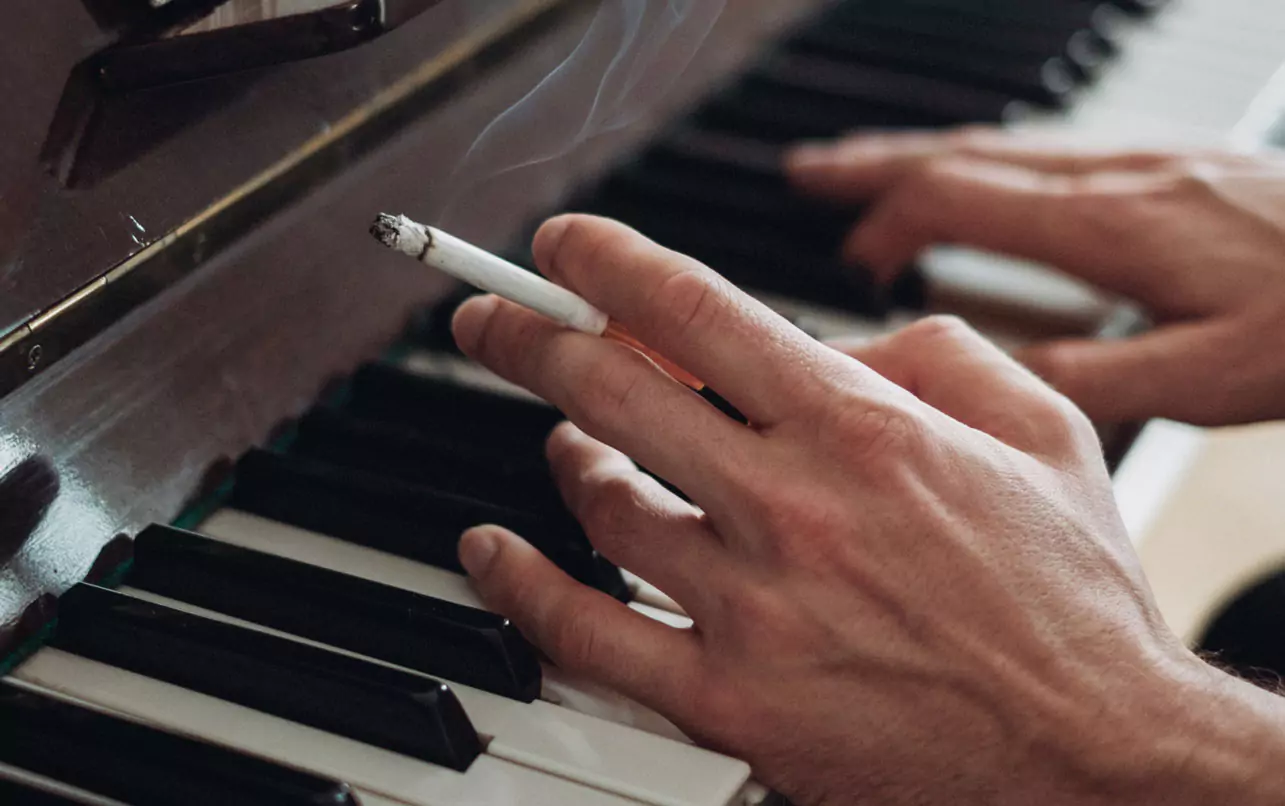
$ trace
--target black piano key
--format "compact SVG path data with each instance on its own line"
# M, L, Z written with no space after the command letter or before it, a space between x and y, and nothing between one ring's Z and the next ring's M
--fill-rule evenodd
M279 806L358 805L348 785L297 771L213 745L161 731L7 685L0 685L0 761L76 788L138 806ZM0 802L13 804L42 801L7 800L0 785Z
M1022 107L1011 94L964 86L946 81L870 66L849 64L819 57L787 53L782 53L771 58L747 77L748 82L796 94L802 103L817 98L855 105L858 109L876 108L897 110L930 124L947 125L962 123L998 123L1013 119Z
M376 363L363 366L354 375L345 409L360 418L400 424L433 436L454 435L468 443L505 451L517 456L542 457L547 436L564 417L554 408L538 402L493 393L416 375L386 364Z
M691 214L704 220L719 219L766 226L837 249L844 234L859 216L859 211L840 209L793 194L785 188L770 190L759 187L757 183L739 183L727 180L711 181L680 171L672 171L644 158L612 174L596 190L599 199L619 198Z
M920 114L903 109L862 105L843 98L814 93L806 93L747 77L739 83L715 95L693 113L692 122L696 128L779 144L786 144L801 140L824 139L864 129L915 129L947 126L964 121L942 121L939 116Z
M841 264L837 252L837 242L816 243L794 237L788 232L775 232L754 224L744 225L686 214L677 206L669 209L645 202L618 198L593 199L592 211L622 220L664 245L702 261L740 287L799 299L865 316L880 317L889 312L890 300L887 291L877 284L867 270Z
M648 168L669 173L679 173L713 183L724 181L738 187L750 188L761 194L776 193L791 197L797 195L784 174L780 149L767 143L688 128L683 128L672 132L645 152L639 162ZM876 315L887 306L919 311L927 306L927 283L921 271L909 266L889 288L876 292L877 297L886 297L885 301L872 303L869 313ZM861 210L854 208L840 215L847 218L846 230L857 223ZM854 272L861 278L861 269L845 265L840 271L847 274ZM834 306L834 298L827 298L822 303ZM823 260L822 265L830 265L833 260ZM865 287L858 282L857 291Z
M685 125L676 127L650 145L639 158L641 162L667 172L680 172L695 179L712 183L725 182L761 193L787 194L793 191L784 173L783 152L781 146L760 139L728 135Z
M1026 46L1036 42L1051 43L1054 48L1060 47L1071 36L1081 31L1090 32L1106 51L1115 49L1114 37L1116 33L1112 12L1119 14L1106 2L1077 2L1037 3L1026 0L993 0L983 3L948 0L886 0L882 2L842 3L821 16L823 24L841 23L853 29L865 25L910 29L946 30L968 37L986 31L987 42L992 34L1002 33Z
M165 526L150 526L135 541L134 562L126 583L133 587L487 691L526 702L534 701L541 691L541 670L536 651L503 616L252 550L241 548Z
M1110 29L1109 20L1103 19L1102 10L1112 5L1105 0L1059 0L1040 2L1029 0L865 0L865 2L840 4L832 13L836 16L857 20L872 18L894 20L927 18L959 25L987 25L1016 30L1030 29L1069 32L1084 29Z
M1138 16L1146 15L1154 13L1169 4L1170 0L1110 0L1114 5L1131 14ZM1089 0L1077 0L1080 2L1086 2Z
M984 52L959 43L943 42L893 31L869 32L844 32L814 27L786 41L785 47L789 52L817 56L834 60L888 68L1003 92L1019 99L1053 108L1064 107L1077 83L1077 75L1062 56L1035 57Z
M460 354L451 330L454 313L463 302L479 293L475 288L463 286L441 302L421 310L412 316L402 337L407 343L445 353Z
M60 599L56 630L50 644L59 649L306 725L452 769L464 771L481 752L480 740L462 707L448 687L438 681L327 650L175 610L98 587L80 583Z
M0 777L0 803L9 806L83 806L87 801L58 794L21 782Z
M521 511L371 473L307 459L253 450L239 460L230 505L248 512L453 571L463 572L457 554L459 538L466 529L483 524L496 524L516 531L572 577L626 602L631 596L619 570L594 550L575 521Z
M1061 30L1018 29L1001 25L959 25L953 19L921 16L912 18L893 19L874 17L851 19L847 6L839 6L818 20L816 27L843 32L912 34L945 42L960 43L984 52L1047 58L1062 56L1085 77L1094 75L1110 58L1112 50L1091 31L1084 29L1072 32Z
M413 430L401 425L360 419L339 411L320 408L308 413L299 421L291 454L332 464L380 474L509 507L551 515L566 514L546 460L541 456L516 456L504 450L491 449L449 436L437 437L432 433Z

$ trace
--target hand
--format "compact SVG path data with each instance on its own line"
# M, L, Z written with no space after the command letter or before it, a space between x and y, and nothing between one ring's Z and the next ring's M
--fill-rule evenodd
M869 212L847 240L847 258L864 262L889 277L927 246L942 243L968 245L1044 262L1143 304L1158 321L1158 330L1119 342L1070 341L1033 347L1017 356L1100 421L1130 421L1162 416L1210 426L1285 417L1285 161L1270 157L1207 152L1089 152L1064 148L1046 140L985 130L967 130L955 133L856 137L831 144L798 148L788 161L796 185L820 196L871 203Z
M553 433L548 453L565 499L600 552L668 592L695 620L690 631L664 626L570 579L517 536L492 526L472 530L461 541L461 558L489 606L508 616L559 665L604 683L659 711L704 743L750 761L758 777L800 804L1069 803L1082 793L1194 800L1214 791L1182 774L1203 767L1204 744L1182 732L1214 672L1187 653L1162 625L1116 511L1093 429L1076 408L955 319L934 319L859 351L860 361L814 341L698 263L656 245L621 225L588 217L564 217L548 223L535 238L535 257L544 274L587 297L651 347L708 382L749 418L753 428L732 421L628 347L565 330L513 304L485 296L461 307L453 327L464 352L557 405L573 420ZM688 504L636 469L626 453L675 484L695 502ZM1229 760L1221 775L1235 779L1245 769Z

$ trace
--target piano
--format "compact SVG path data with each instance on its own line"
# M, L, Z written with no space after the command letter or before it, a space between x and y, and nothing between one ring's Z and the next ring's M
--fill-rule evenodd
M776 164L782 143L868 127L946 127L974 123L1048 127L1086 138L1139 132L1250 146L1273 140L1285 86L1277 76L1285 14L1268 0L736 0L670 88L616 124L546 154L510 153L559 118L538 107L501 149L474 149L488 127L558 69L615 0L49 0L6 22L0 54L0 95L7 107L0 143L0 651L0 801L18 804L244 804L737 806L778 801L741 761L699 748L659 716L549 665L506 620L485 610L460 574L453 550L460 529L480 520L512 524L575 577L668 624L690 623L665 594L598 555L556 499L539 448L558 412L460 358L445 326L465 290L408 267L367 239L368 219L385 208L432 221L521 262L526 237L540 217L568 208L616 216L712 265L817 336L880 333L933 311L959 312L1004 345L1069 332L1115 337L1139 326L1137 313L1043 268L945 246L890 289L836 264L836 238L859 211L830 209L790 194ZM1191 433L1168 425L1101 424L1123 508L1138 529L1163 505ZM590 70L530 95L556 109L575 109L598 88Z

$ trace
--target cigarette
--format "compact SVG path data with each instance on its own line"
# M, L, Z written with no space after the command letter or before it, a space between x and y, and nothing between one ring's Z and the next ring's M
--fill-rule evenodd
M702 382L645 346L607 315L576 294L487 251L442 231L416 222L404 216L379 214L369 232L383 245L483 291L497 295L542 315L567 328L593 336L605 337L638 350L678 381L698 390L705 386Z

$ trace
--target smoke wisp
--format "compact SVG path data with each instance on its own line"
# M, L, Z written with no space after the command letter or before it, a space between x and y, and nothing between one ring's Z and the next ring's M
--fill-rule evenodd
M604 0L581 42L566 59L525 96L484 128L456 170L451 184L460 190L439 220L449 227L455 211L481 184L526 167L561 158L594 137L626 128L660 101L686 69L722 13L726 0Z

